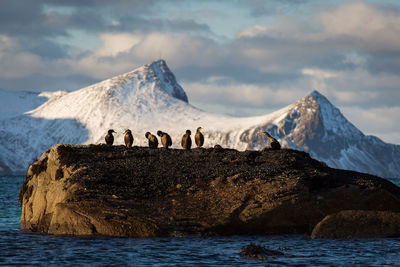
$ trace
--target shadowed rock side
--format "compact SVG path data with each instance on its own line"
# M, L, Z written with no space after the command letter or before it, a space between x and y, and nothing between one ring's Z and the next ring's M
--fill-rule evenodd
M332 238L330 239L339 238L343 239L360 238L377 238L400 237L400 213L397 212L381 211L346 210L333 214L327 216L315 226L310 238Z
M30 166L19 196L22 206L21 229L26 231L73 235L103 235L136 237L177 236L194 234L213 235L254 234L310 233L315 225L327 215L344 210L367 210L400 211L400 189L388 181L371 175L329 168L325 164L311 159L307 153L288 149L240 152L229 149L198 148L194 150L170 149L150 149L146 147L137 147L127 150L122 146L90 145L56 145L43 154L39 160Z

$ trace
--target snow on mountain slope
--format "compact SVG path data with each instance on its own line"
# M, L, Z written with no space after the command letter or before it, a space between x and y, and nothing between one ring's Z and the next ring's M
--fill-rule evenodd
M104 142L104 136L108 129L113 129L117 131L115 144L123 144L123 133L125 129L131 129L137 145L146 145L147 141L144 136L145 131L155 132L160 129L169 133L174 140L173 147L180 147L180 140L186 129L190 129L194 132L198 126L202 126L210 132L206 146L213 146L216 141L222 141L223 145L245 149L247 145L238 143L240 139L237 132L244 128L253 126L257 120L261 123L265 121L266 116L247 119L207 113L188 104L186 95L182 88L177 84L174 77L162 59L130 72L70 93L52 93L56 96L48 95L49 101L28 113L31 117L49 120L60 119L73 119L85 126L88 131L88 139L83 143L99 143Z
M268 141L260 132L265 129L278 139L284 147L290 147L307 151L315 158L327 162L329 166L367 172L388 177L399 177L400 167L396 160L400 155L399 146L386 144L377 138L365 136L342 116L339 110L335 107L323 96L316 91L293 104L267 115L247 118L239 118L223 115L207 113L190 105L184 91L176 81L175 77L162 59L129 72L70 93L62 91L41 93L39 97L45 97L49 100L40 106L26 113L10 118L6 118L0 121L0 173L23 172L33 158L39 157L46 149L57 143L89 144L94 143L104 143L104 137L108 129L116 130L115 145L123 144L123 133L125 129L131 129L135 140L133 144L143 146L148 145L144 135L147 130L155 134L157 130L167 131L173 139L173 147L179 148L181 138L187 129L191 129L193 137L197 127L202 126L205 137L205 147L220 145L241 150L250 149L261 149L268 146Z
M37 107L47 101L47 98L43 96L39 96L39 93L29 92L17 92L0 89L0 105L1 109L0 116L0 120L20 115Z

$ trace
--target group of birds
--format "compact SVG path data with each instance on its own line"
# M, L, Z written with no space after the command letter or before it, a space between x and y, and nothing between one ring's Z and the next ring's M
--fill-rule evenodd
M169 134L165 132L158 130L156 134L160 137L162 146L167 149L172 145L172 140ZM192 144L191 135L191 131L186 129L186 133L182 137L181 144L184 149L191 149ZM150 148L158 148L158 141L157 137L149 132L146 132L145 135L146 139L148 139L148 144ZM131 148L133 144L134 139L131 130L127 129L124 134L124 141L127 148ZM204 143L204 135L201 133L202 127L198 127L196 131L195 138L195 142L198 147L202 147ZM110 146L114 144L114 138L113 133L117 133L112 129L110 129L105 137L106 144Z
M168 149L172 144L172 140L169 134L165 132L158 130L157 134L161 139L161 143L164 148ZM181 144L182 148L189 150L192 145L191 134L191 130L186 130L186 133L182 137ZM149 132L145 132L145 136L148 140L148 144L150 148L158 148L158 141L157 137ZM131 130L127 129L124 134L124 141L127 148L131 148L133 144L134 139ZM262 134L266 135L269 139L272 150L279 150L281 147L280 143L266 131L262 131ZM198 148L203 146L204 142L204 135L201 133L202 127L198 127L196 131L195 138L195 142ZM110 146L113 145L114 139L113 133L116 131L110 129L105 137L106 144Z

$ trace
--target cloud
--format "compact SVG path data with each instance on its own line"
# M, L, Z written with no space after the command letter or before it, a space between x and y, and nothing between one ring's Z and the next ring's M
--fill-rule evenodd
M208 68L220 62L218 54L219 46L214 42L198 35L182 34L177 36L167 33L159 33L146 34L114 33L101 34L99 38L103 44L90 53L83 53L72 59L67 60L70 68L75 70L76 72L100 79L123 73L131 70L139 66L150 62L159 58L163 58L167 60L169 65L174 68L185 68L192 64L204 68Z
M197 22L191 19L181 19L178 17L170 18L166 16L159 16L171 2L177 4L179 0L171 1L149 0L126 0L106 1L102 0L96 1L76 1L38 0L34 1L24 0L17 1L11 0L3 0L0 12L0 34L18 38L36 40L44 38L56 38L61 36L65 37L72 38L71 31L80 31L89 34L102 34L108 32L148 32L155 31L178 32L200 32L209 33L210 30L207 24Z
M329 71L318 69L314 69L306 68L301 70L301 73L304 75L311 76L312 80L312 85L314 89L319 91L323 91L327 90L328 87L326 81L327 79L337 77L337 74L331 71Z
M390 73L378 73L372 74L364 69L357 69L351 72L345 71L339 72L337 77L328 80L327 82L329 90L328 96L336 99L341 106L358 106L367 109L381 107L399 106L400 92L398 89L398 84L400 84L400 76Z
M332 78L337 76L337 74L331 71L329 71L318 69L305 68L301 71L303 75L308 75L314 77L318 79L325 79Z
M95 50L94 55L95 53L98 57L111 56L115 56L121 53L129 51L132 47L140 42L140 37L131 34L125 33L107 33L103 34L100 34L100 38L102 41L102 46Z
M398 17L395 12L384 8L362 3L344 5L321 12L308 21L292 17L282 16L272 25L255 25L244 30L229 42L219 43L198 33L142 32L98 32L99 46L92 51L77 51L69 58L62 59L64 50L54 45L54 54L60 55L57 61L47 60L39 55L41 49L15 50L16 60L10 64L17 66L9 70L8 77L22 62L30 62L33 70L42 74L55 73L55 70L63 68L65 75L84 75L91 79L104 79L127 71L158 58L165 58L180 80L188 84L204 83L209 85L211 77L225 77L224 83L239 90L241 85L245 84L259 88L268 88L273 91L298 87L302 93L317 89L336 99L340 105L385 105L392 102L384 102L397 88L398 77L396 73L400 68L396 60L400 58L392 55L392 64L389 72L381 69L380 74L372 72L369 66L383 66L382 57L366 50L367 45L355 45L360 37L353 37L358 31L369 31L372 35L380 27L374 26L372 30L365 26L364 18L375 15L374 25L384 25L384 36L397 33L397 26L390 27L392 21L397 22ZM351 21L346 21L346 29L338 29L334 24L353 13ZM380 93L388 96L376 96L371 92L380 87ZM359 98L359 92L366 92L367 97ZM367 39L368 34L363 34L365 40L371 43L373 38ZM28 73L23 71L14 75L22 76ZM121 1L122 6L127 2Z
M361 96L359 92L345 91L334 91L333 93L337 100L342 103L352 103L356 100L360 102L364 102L369 101L367 102L373 101L379 96L379 92L364 92Z
M47 19L53 15L58 15L59 25L72 25L71 18L77 18L76 26L81 23L87 30L96 31L99 43L98 47L91 51L83 51L70 46L61 46L53 42L40 42L30 48L23 39L14 37L14 42L21 48L12 50L9 54L8 63L15 52L16 59L10 66L28 62L35 67L31 69L42 74L66 67L63 71L66 75L83 74L92 79L103 79L129 70L158 58L165 58L176 73L179 79L187 83L209 82L209 78L217 76L226 77L225 81L230 84L248 84L273 90L298 83L299 86L310 86L309 90L316 89L328 91L343 88L348 91L374 90L374 86L385 87L384 92L392 91L396 86L391 80L395 80L400 70L400 48L394 51L387 51L388 46L395 49L400 41L392 40L399 30L398 21L400 17L396 12L385 7L363 3L347 4L324 10L307 20L285 15L277 18L276 22L268 25L254 25L238 33L235 39L222 43L218 43L200 33L173 32L165 31L119 31L114 29L132 27L124 22L124 18L136 25L146 24L151 18L127 16L129 12L125 10L113 20L93 23L100 25L98 29L86 21L94 16L90 10L94 2L90 1L83 3L71 1L43 1L42 4L55 8L46 12L36 8L34 13L47 14ZM127 7L128 1L117 1L114 7L105 1L99 3L100 14L109 8L111 13ZM191 28L201 27L201 24L184 20L171 19L171 23L186 24ZM341 93L336 95L340 103L350 103L352 94ZM150 7L156 3L146 4L136 1L145 14L151 14ZM164 22L168 24L167 20L152 20L151 27L162 28ZM383 85L378 82L376 77L390 78ZM73 11L61 13L61 7L72 7ZM365 20L370 17L374 18L369 26ZM342 21L347 21L343 27L338 27ZM46 48L53 52L46 56ZM376 39L380 39L380 43L372 44ZM15 75L22 76L25 71ZM82 11L75 11L82 6ZM351 19L344 19L351 14ZM85 16L79 20L80 14ZM108 32L107 27L114 30ZM63 16L68 19L60 20Z
M270 85L257 85L253 84L232 82L229 77L210 77L206 82L183 82L181 84L189 96L189 101L199 107L209 111L228 114L238 116L247 116L262 115L276 110L294 102L305 96L311 92L311 82L309 78L303 79L296 81L289 82Z
M283 45L290 45L292 42L291 49L297 46L302 50L307 51L306 47L310 48L315 47L317 52L326 52L330 54L337 52L342 53L349 53L355 50L362 53L376 53L386 51L400 51L400 41L397 37L400 33L400 16L396 9L363 3L354 3L352 4L342 5L329 10L322 11L310 19L304 20L297 18L283 16L278 18L278 23L271 25L254 25L240 32L237 37L243 39L265 43L268 47L272 47L276 44Z
M310 0L272 0L268 1L258 0L245 0L247 1L242 1L251 6L251 15L256 17L275 14L288 13L294 10L300 9L303 5L308 3Z
M364 109L357 107L348 107L342 108L343 114L352 122L357 124L357 126L364 134L369 135L373 134L379 137L385 141L393 143L400 144L400 135L398 134L400 131L400 125L397 123L392 123L398 121L400 112L400 106L395 107L384 107L378 108Z
M400 17L397 9L385 7L359 2L338 7L331 11L323 11L316 19L322 26L324 30L320 37L339 39L343 42L348 43L369 51L384 50L396 50L400 49L400 40L396 37L400 35Z
M32 73L32 66L36 66L40 65L41 61L40 57L28 52L24 51L20 46L14 39L4 35L0 35L0 60L1 64L0 75L0 79L15 79L23 77Z

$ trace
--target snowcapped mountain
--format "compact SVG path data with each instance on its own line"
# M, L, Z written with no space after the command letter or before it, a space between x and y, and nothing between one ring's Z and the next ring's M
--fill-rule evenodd
M5 92L0 91L0 95L7 94L7 100L0 99L0 104L7 102L11 110L0 118L0 173L24 173L31 160L38 157L53 144L62 143L83 144L104 143L104 137L108 129L115 129L115 145L123 144L123 133L125 129L131 129L134 137L134 144L142 146L148 145L144 135L148 131L154 133L158 130L169 132L173 140L173 147L180 148L180 140L186 129L190 129L194 135L195 129L200 126L204 128L205 148L216 144L240 150L253 149L261 149L268 146L268 141L260 132L266 129L281 142L283 146L307 151L316 159L326 162L329 166L366 172L386 177L400 177L400 146L385 143L376 137L366 136L355 127L323 96L316 91L296 102L273 113L262 116L244 118L208 113L191 106L183 89L176 81L175 77L163 60L158 60L132 71L73 92L46 92L38 94Z
M288 147L303 150L309 153L312 157L328 164L329 166L342 169L354 170L378 175L384 177L400 177L400 146L386 143L374 136L366 136L344 117L341 112L322 95L315 90L310 95L305 97L293 104L286 115L278 121L271 124L267 124L266 128L271 131Z

